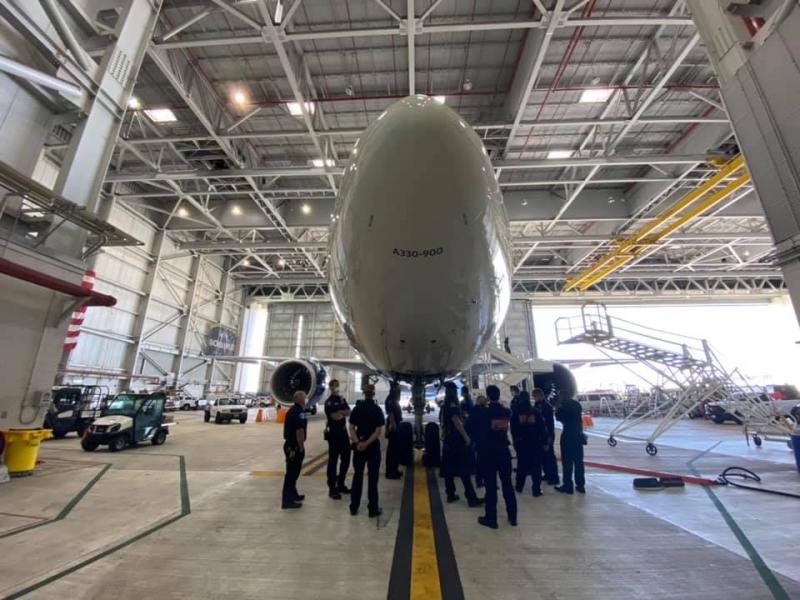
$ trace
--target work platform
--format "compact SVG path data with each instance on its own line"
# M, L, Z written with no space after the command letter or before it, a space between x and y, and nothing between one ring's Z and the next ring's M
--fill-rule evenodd
M279 510L283 465L281 427L273 423L203 424L201 413L181 413L165 446L130 449L120 453L81 451L76 437L44 443L36 475L0 486L0 598L254 598L377 599L388 598L707 598L746 599L800 596L800 566L796 560L797 500L725 488L709 491L699 485L656 493L635 492L631 485L632 475L589 467L586 496L561 496L547 486L541 499L519 494L519 527L505 523L502 499L499 506L500 528L495 532L476 525L481 509L469 509L464 502L445 504L441 481L420 471L412 481L380 481L382 518L368 519L365 505L357 518L349 515L346 501L327 498L321 417L310 418L306 465L297 487L307 498L300 511ZM738 428L699 422L681 423L666 435L658 457L647 457L631 443L608 449L603 434L615 425L611 420L598 419L587 450L587 460L653 466L662 470L678 470L690 461L701 476L714 478L724 465L740 464L769 475L770 484L800 491L800 482L784 445L746 446ZM744 547L714 502L718 501L744 536ZM722 444L703 454L720 439Z

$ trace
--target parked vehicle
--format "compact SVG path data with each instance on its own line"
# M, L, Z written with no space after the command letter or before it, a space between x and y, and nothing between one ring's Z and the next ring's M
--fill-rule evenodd
M165 394L160 393L144 394L124 393L118 394L102 412L102 416L96 419L88 428L80 444L85 451L94 451L99 445L108 445L110 451L120 451L129 446L135 446L148 441L155 445L160 445L165 442L169 431L164 421L164 412L166 401Z
M623 400L620 394L612 390L593 390L578 395L577 398L581 405L584 411L590 412L594 414L605 413L612 413L614 408L622 405Z
M52 399L43 423L43 428L52 430L54 438L62 438L74 430L80 438L87 428L101 413L103 402L108 395L108 388L104 386L59 386L52 389Z
M183 410L197 410L199 407L199 400L191 395L183 393L176 396L176 405L178 409Z
M247 420L247 407L240 398L234 397L223 397L214 399L209 401L205 408L204 421L208 422L213 418L215 423L219 424L224 422L229 423L236 418L243 425Z

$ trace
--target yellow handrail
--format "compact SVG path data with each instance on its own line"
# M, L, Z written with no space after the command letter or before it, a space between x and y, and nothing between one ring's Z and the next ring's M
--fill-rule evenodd
M565 292L577 288L584 291L635 258L647 248L654 245L713 206L725 199L750 181L750 176L746 169L742 155L727 162L714 176L690 192L669 209L634 233L618 242L617 246L584 270L566 281ZM744 173L721 189L715 192L704 201L697 203L723 181L744 168ZM684 214L678 214L687 209ZM663 229L657 229L664 224ZM675 217L672 222L666 223Z

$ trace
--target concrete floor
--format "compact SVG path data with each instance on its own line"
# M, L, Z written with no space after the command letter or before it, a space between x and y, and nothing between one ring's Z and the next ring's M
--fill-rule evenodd
M401 506L402 481L381 481L382 518L350 517L346 502L327 499L323 464L311 462L298 487L307 497L302 511L279 510L283 463L280 425L255 423L220 425L202 423L201 413L178 413L177 423L165 446L130 449L120 453L82 451L75 437L45 442L39 455L44 462L33 476L0 486L0 597L68 598L386 598ZM490 531L476 525L479 510L457 503L444 508L465 598L800 598L799 501L718 486L711 494L701 487L650 493L633 491L630 475L589 468L587 496L562 497L547 487L543 498L520 497L520 526ZM612 450L602 436L614 423L599 419L587 450L587 460L642 465L687 473L686 463L721 440L720 444L694 463L701 475L714 477L729 464L751 465L773 486L798 491L800 482L788 449L778 443L748 449L738 427L684 421L661 441L657 458L646 456L640 443L622 443ZM307 460L323 453L322 419L311 418ZM739 538L714 503L713 494L721 503Z

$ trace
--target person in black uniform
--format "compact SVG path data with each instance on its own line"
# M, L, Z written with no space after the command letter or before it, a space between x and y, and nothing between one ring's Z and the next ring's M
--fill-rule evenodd
M543 391L539 388L535 388L532 393L534 402L534 406L541 414L546 431L547 441L543 456L542 463L544 474L544 478L548 484L556 486L559 484L559 476L557 460L554 451L555 429L555 421L553 408L547 400Z
M469 387L464 382L461 391L461 404L460 404L462 415L465 421L469 418L470 413L474 407L474 402L471 396Z
M383 513L379 506L378 485L381 457L380 439L385 423L383 411L374 401L375 391L374 385L368 383L364 388L364 399L357 403L351 414L349 428L351 441L354 451L353 463L354 471L351 487L350 513L355 516L358 512L361 499L365 466L368 468L368 508L370 517L376 517Z
M386 451L386 471L385 475L387 479L400 479L403 473L399 470L400 452L398 430L399 425L403 422L402 410L399 403L400 397L400 387L398 383L392 382L389 393L385 402L387 450Z
M562 493L573 494L573 469L574 471L574 489L580 493L585 493L585 479L583 457L584 438L582 420L582 409L580 403L576 400L571 398L569 394L562 391L559 395L559 401L556 411L556 417L563 425L560 441L560 448L563 467L563 484L555 489Z
M325 434L329 449L327 468L327 481L329 489L329 497L336 499L341 499L341 493L348 494L350 491L345 484L346 475L350 464L351 452L347 428L346 418L350 416L351 411L347 402L339 393L339 381L333 378L329 384L330 394L323 405L327 419Z
M468 466L468 453L471 441L464 427L455 383L449 382L444 384L445 395L441 411L442 429L442 468L445 481L445 487L447 503L457 502L460 498L456 493L454 480L457 476L461 479L469 507L479 506L483 501L477 497L469 475Z
M516 479L516 490L519 494L523 491L526 479L529 475L532 480L532 493L535 498L541 496L542 466L542 456L546 445L547 435L541 413L531 404L530 397L527 391L522 391L516 409L516 414L512 418L512 425L516 419L517 443L518 447Z
M469 450L469 461L470 467L475 473L475 484L478 489L484 487L484 480L482 472L478 467L477 457L481 447L485 442L485 433L480 425L486 420L483 417L487 407L488 400L484 394L477 397L476 402L464 424L465 429L468 435L473 442Z
M305 454L305 444L307 429L307 423L305 411L306 395L303 391L296 391L293 396L294 405L287 412L284 424L284 451L286 462L286 472L283 485L282 496L282 509L296 509L302 506L303 495L298 494L296 486Z
M517 506L515 493L511 480L511 458L508 446L508 436L510 411L499 403L500 389L491 384L486 390L489 401L487 408L479 417L481 421L479 425L485 436L485 440L480 442L478 458L478 467L484 475L486 491L485 515L478 518L479 524L493 529L497 529L497 477L499 476L509 522L512 526L517 526Z

